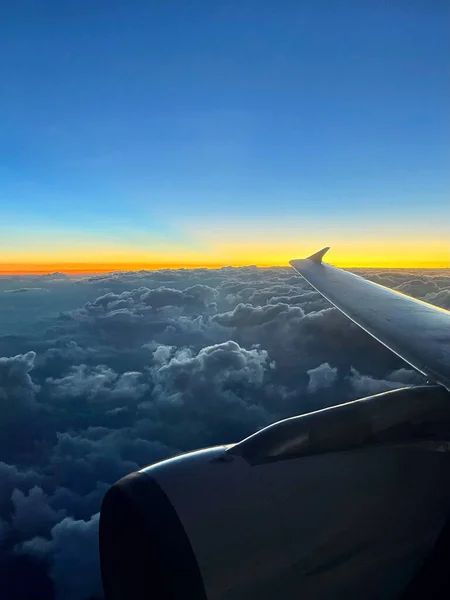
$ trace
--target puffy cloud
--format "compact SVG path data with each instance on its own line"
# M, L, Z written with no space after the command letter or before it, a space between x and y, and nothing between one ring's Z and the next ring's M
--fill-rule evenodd
M50 460L51 469L54 476L63 487L67 487L79 494L86 494L96 486L97 482L103 482L109 484L140 467L135 461L122 459L121 450L112 443L121 437L121 432L110 432L106 429L100 439L92 439L88 431L87 436L82 434L73 434L66 432L56 434L58 439Z
M91 427L78 433L61 432L57 434L57 441L49 458L49 470L54 478L60 485L69 489L78 494L85 495L94 490L98 483L111 484L125 475L143 466L170 456L175 451L157 440L148 439L140 439L137 427L123 427L119 429L113 429L97 426Z
M156 345L154 350L153 355L154 362L162 364L167 363L170 359L175 348L174 346Z
M2 411L8 412L8 406L14 404L26 405L30 406L34 404L36 391L40 388L33 383L29 374L33 367L36 354L32 350L24 354L11 357L0 357L0 400Z
M12 357L0 357L0 408L1 412L0 427L0 453L3 458L8 459L16 451L28 447L28 442L37 434L34 419L38 417L40 407L36 400L36 395L39 390L39 386L35 385L31 379L30 372L34 367L35 353L32 351Z
M424 384L424 378L414 372L404 369L397 370L387 375L385 379L377 379L372 376L359 373L357 370L352 368L349 378L351 386L355 393L356 397L362 397L376 394L393 389L399 388L414 384Z
M386 380L394 382L398 382L407 385L424 385L424 377L419 373L408 368L402 368L392 372L386 376Z
M258 427L269 423L271 419L270 415L263 406L263 397L257 399L256 390L262 396L265 373L271 368L267 352L258 348L247 350L239 346L236 342L230 341L204 348L196 354L188 349L176 351L173 356L159 353L159 361L152 369L154 388L151 401L141 404L141 416L153 419L153 427L157 430L163 428L157 434L160 439L164 439L168 445L175 445L176 441L183 448L214 443L224 431L231 439L221 438L223 442L238 439ZM177 418L181 411L185 416L181 422ZM164 424L168 422L173 424L169 430Z
M27 494L18 489L14 489L11 498L14 508L11 524L14 530L18 533L27 537L31 537L44 534L62 519L65 515L65 510L55 510L50 506L47 496L40 487L34 486Z
M315 368L308 370L307 373L309 377L308 387L307 388L309 393L315 393L324 388L329 388L334 385L337 380L338 374L337 368L333 368L328 363L324 363Z
M197 284L182 290L164 287L159 287L155 289L150 289L144 286L139 288L117 294L110 292L95 299L94 302L85 304L88 312L98 312L97 309L102 309L103 312L139 308L150 307L155 310L165 307L182 307L188 310L202 309L205 310L211 302L215 300L218 295L217 290L206 285Z
M450 288L448 289L444 289L440 291L431 293L425 295L424 300L430 303L443 308L450 310Z
M214 301L219 293L209 286L197 284L182 291L166 288L160 288L148 291L141 296L141 301L155 309L167 306L184 306L190 308L207 308L208 304Z
M141 398L148 391L148 386L144 383L140 383L143 373L135 372L126 372L119 375L105 365L99 365L95 367L89 367L83 364L72 367L68 375L58 379L48 378L47 382L52 386L52 393L64 399L82 397L90 401L109 401L115 398L124 402Z
M64 519L52 528L50 540L36 537L23 544L21 550L50 561L51 566L50 570L55 586L57 599L70 600L88 599L102 594L98 552L98 534L99 514L97 513L88 521L78 520L68 517Z
M56 373L62 373L79 364L90 362L98 363L101 359L101 350L98 348L82 348L75 340L57 339L46 343L41 352L37 354L35 362L35 370L42 380L50 378Z
M228 313L220 314L213 317L212 320L222 325L229 327L251 327L258 326L273 320L281 315L283 315L295 316L300 319L304 314L303 310L299 307L290 307L289 305L280 303L274 305L270 304L263 306L259 306L255 307L251 304L245 304L241 303L236 306L234 310Z
M53 272L51 273L45 274L37 276L35 276L37 280L46 281L64 281L70 280L70 276L64 273L60 272Z
M428 294L439 292L439 288L437 284L434 280L425 278L419 278L404 282L399 285L395 287L396 290L411 296L419 298L423 298Z
M10 513L13 507L11 500L13 491L18 490L28 491L35 486L42 484L44 477L32 469L21 470L14 465L11 465L4 462L0 462L0 514L3 516Z
M187 350L177 352L174 357L170 358L167 363L157 369L155 373L156 393L160 390L158 388L163 380L165 385L176 386L187 389L197 378L210 384L217 383L222 384L226 381L245 381L251 384L262 385L263 377L268 358L267 352L256 348L249 350L241 348L234 340L203 348L195 357ZM188 376L181 382L179 374L184 374ZM160 362L163 357L159 355Z

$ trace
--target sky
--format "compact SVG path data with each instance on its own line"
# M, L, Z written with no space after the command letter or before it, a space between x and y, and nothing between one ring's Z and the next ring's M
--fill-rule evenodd
M448 267L450 254L450 140L448 103L450 83L449 3L441 0L394 0L390 2L347 0L335 3L323 0L283 1L230 0L225 2L171 0L166 2L142 0L98 2L21 0L3 5L0 23L0 272L93 271L187 266L282 265L331 244L334 264L342 266Z

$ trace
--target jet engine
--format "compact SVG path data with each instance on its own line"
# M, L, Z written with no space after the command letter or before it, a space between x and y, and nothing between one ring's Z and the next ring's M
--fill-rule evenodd
M438 546L442 556L450 550L447 538L443 539L450 506L450 395L443 387L430 385L392 391L274 423L240 442L187 453L149 466L120 480L106 493L100 516L100 560L106 600L237 600L384 599L414 597L414 591L428 584L428 578L447 577L448 565L437 571L441 560L435 553Z

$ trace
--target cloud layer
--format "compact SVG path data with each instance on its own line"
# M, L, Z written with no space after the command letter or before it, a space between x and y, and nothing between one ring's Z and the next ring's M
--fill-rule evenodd
M289 268L233 268L123 272L76 280L60 274L41 277L0 278L0 444L0 575L2 599L58 598L85 600L101 597L97 547L98 512L105 490L121 476L162 458L197 447L236 441L275 420L411 383L420 383L422 378L342 316ZM359 272L369 279L450 309L450 278L446 272L370 271Z

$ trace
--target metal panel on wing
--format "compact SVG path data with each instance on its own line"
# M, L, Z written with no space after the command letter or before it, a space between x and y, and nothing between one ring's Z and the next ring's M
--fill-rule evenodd
M450 391L450 312L365 279L354 274L322 262L322 257L329 248L325 248L306 259L291 260L290 264L301 276L325 298L355 323L417 370L435 382L440 384Z

